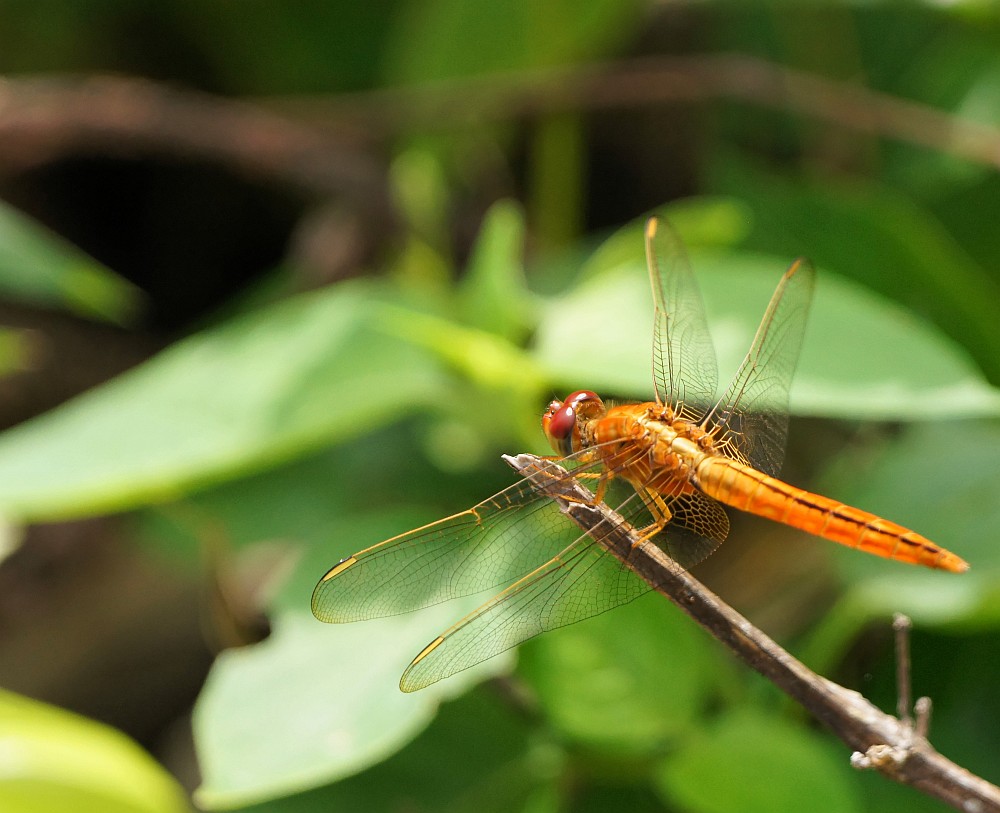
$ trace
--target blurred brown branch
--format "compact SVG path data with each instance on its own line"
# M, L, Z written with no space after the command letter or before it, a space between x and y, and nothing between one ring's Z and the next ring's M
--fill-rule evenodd
M850 83L832 80L755 58L736 55L644 57L618 62L551 70L457 79L428 85L386 89L334 97L304 97L280 100L282 109L342 125L353 123L357 129L393 131L403 126L425 125L438 130L471 120L502 120L570 110L610 110L670 103L728 99L796 113L858 131L911 143L1000 168L1000 129Z
M688 574L654 544L639 543L637 534L605 504L593 504L593 494L566 476L566 471L553 463L526 453L515 457L505 456L506 462L559 504L561 510L584 530L595 531L595 539L658 592L679 607L753 669L763 675L809 711L855 752L852 763L857 768L872 768L902 784L909 785L960 810L987 813L1000 811L1000 789L971 773L939 754L910 720L904 722L880 710L858 693L818 676Z
M258 104L228 99L140 78L95 76L0 77L0 180L80 155L135 160L176 160L219 168L250 181L290 190L306 200L305 212L290 240L290 254L309 287L354 273L392 225L394 218L386 167L363 146L306 123L267 109Z
M0 79L0 168L28 166L57 158L64 153L84 149L123 154L157 150L210 159L254 175L276 176L323 194L346 191L381 204L385 193L382 169L350 143L389 136L406 125L443 129L471 121L507 120L569 110L607 110L724 98L797 113L865 133L905 141L1000 169L1000 129L850 83L832 80L739 54L684 57L645 57L612 63L449 80L427 85L385 89L335 96L308 96L241 102L174 88L149 80L108 76Z
M387 210L385 177L381 166L365 154L326 133L255 105L176 88L144 79L103 76L84 77L0 78L0 172L19 171L81 152L124 157L168 155L214 162L251 178L276 180L324 198L345 195L364 208Z

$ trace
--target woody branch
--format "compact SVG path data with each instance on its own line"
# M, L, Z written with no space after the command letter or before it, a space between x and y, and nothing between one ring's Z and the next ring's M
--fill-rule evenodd
M654 544L639 544L638 534L608 506L593 502L593 495L556 464L528 454L503 458L534 486L557 502L563 512L660 594L664 595L740 658L808 710L856 753L851 763L858 767L872 768L894 780L913 787L960 810L984 813L1000 813L1000 789L940 755L908 718L904 722L880 710L858 693L814 673L674 562Z

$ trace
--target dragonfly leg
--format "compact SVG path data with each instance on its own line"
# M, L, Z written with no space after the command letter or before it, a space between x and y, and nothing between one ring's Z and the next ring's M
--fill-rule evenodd
M603 502L607 484L613 475L605 469L599 472L595 471L569 472L570 478L577 481L598 481L596 489L592 500L577 499L568 494L561 495L561 499L571 502L592 506ZM539 460L558 464L564 461L565 457L555 456L542 456ZM545 471L545 467L538 467L540 471ZM587 458L579 458L583 461Z
M600 472L597 487L594 496L594 504L602 503L604 500L607 484L610 479L609 471L605 470Z
M658 493L646 488L639 488L637 491L653 518L654 522L638 531L638 540L632 544L634 549L659 534L672 518L672 514L666 500Z
M575 480L598 480L597 486L592 500L578 500L568 495L563 495L562 498L569 502L576 502L586 505L597 505L603 501L607 483L610 479L610 476L606 470L601 472L584 472L572 475Z

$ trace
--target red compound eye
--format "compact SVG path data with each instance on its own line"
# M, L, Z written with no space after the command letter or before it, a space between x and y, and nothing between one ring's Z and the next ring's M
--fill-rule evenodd
M548 436L554 439L563 440L570 436L576 423L576 404L562 405L551 414L548 422L547 431Z
M579 439L575 432L577 425L577 414L581 405L590 401L600 402L598 396L590 391L577 391L568 396L563 402L555 401L551 402L542 419L543 428L551 444L556 451L564 455L571 453Z

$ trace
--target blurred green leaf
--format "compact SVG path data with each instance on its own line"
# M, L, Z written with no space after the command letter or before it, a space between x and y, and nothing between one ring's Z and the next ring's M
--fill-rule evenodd
M419 417L400 423L252 475L209 487L176 502L151 506L134 514L141 538L159 546L161 553L176 559L178 553L194 560L200 557L203 544L220 541L236 550L262 541L272 548L311 545L322 551L323 561L311 563L314 569L299 586L298 607L320 576L337 560L388 537L467 507L514 481L514 473L497 457L480 463L480 468L443 471L434 468L425 450L428 419ZM379 529L383 536L360 536L342 531L344 518L385 511L389 506L395 525ZM469 452L463 447L453 452L463 461ZM292 596L287 585L278 598Z
M140 290L78 249L5 203L0 202L0 294L12 300L49 308L65 308L81 316L100 319L120 325L129 324L143 304L143 295Z
M0 377L25 369L30 367L33 354L35 352L34 337L30 331L0 328Z
M197 795L200 804L214 809L264 801L346 777L378 763L400 749L431 721L442 699L457 696L485 677L510 668L510 656L499 657L416 694L403 694L397 687L403 669L428 641L474 606L476 598L447 603L403 616L344 625L324 625L308 614L308 593L299 596L301 609L281 611L272 620L272 636L254 647L227 651L218 659L196 706L194 728L203 781Z
M372 516L339 517L327 525L314 524L305 534L312 544L272 601L272 635L259 645L224 652L216 662L195 711L195 737L204 779L198 793L199 803L212 808L224 808L272 799L355 774L383 761L407 744L433 719L442 700L458 696L485 677L510 670L513 654L497 657L415 694L402 694L397 685L408 662L434 637L483 601L484 596L473 596L398 616L342 625L323 624L313 617L308 607L312 589L321 576L347 552L364 547L427 520L413 512L390 508Z
M547 719L562 735L587 746L624 754L646 753L662 748L666 742L692 729L717 686L709 676L720 672L705 635L661 596L649 595L606 614L541 636L523 645L519 672L531 683Z
M837 277L821 274L791 395L791 410L797 414L855 418L912 420L943 416L995 415L1000 411L1000 394L983 381L982 376L951 341L897 306ZM553 300L545 311L536 338L535 355L552 380L565 390L588 388L613 394L649 397L652 392L649 351L653 311L639 243L632 260L593 277L567 295ZM724 384L735 372L750 343L786 261L744 252L698 252L691 259L702 289Z
M752 214L747 206L735 197L713 196L698 196L672 202L650 213L666 219L682 238L689 251L701 248L732 248L743 240L749 231ZM641 266L645 275L644 233L647 217L639 217L618 229L600 244L582 264L578 276L582 282L626 267Z
M538 4L507 0L471 6L461 0L433 0L429 2L411 2L405 5L395 21L386 50L386 76L389 84L417 83L525 69L562 65L579 59L607 54L624 42L638 19L634 1L604 0L566 1Z
M823 479L822 488L846 502L871 510L913 529L968 560L972 570L961 575L935 573L922 568L903 568L866 557L837 557L852 588L843 600L863 607L869 614L887 617L893 612L905 612L919 624L957 623L997 625L1000 621L1000 592L994 576L1000 567L1000 550L993 540L1000 523L1000 473L996 465L996 451L1000 446L1000 426L983 423L930 423L911 426L898 438L875 453L857 448L839 458Z
M800 180L791 181L772 176L735 159L717 161L711 183L714 191L740 195L753 212L752 228L746 247L790 258L805 253L818 266L851 278L930 317L961 342L993 381L1000 381L1000 334L996 329L1000 284L973 261L930 213L899 192L871 181L813 183Z
M874 449L859 444L839 457L822 478L821 487L836 492L839 499L861 505L907 525L967 559L974 569L956 582L969 582L978 570L984 572L1000 569L1000 548L991 540L996 528L1000 526L1000 471L996 464L996 451L1000 446L1000 427L990 422L922 422L908 427L889 443L876 445ZM863 566L869 557L850 557L843 560L853 579L871 574L871 569ZM901 571L915 574L926 572L918 568Z
M438 143L418 140L396 156L391 165L390 180L394 199L409 227L410 232L408 252L418 251L423 254L415 265L426 274L429 269L432 276L444 281L446 269L441 255L446 251L450 197L451 192ZM403 268L413 274L413 270L404 262Z
M446 811L453 813L500 813L518 809L530 813L555 813L560 809L554 775L559 766L559 755L549 748L529 747L525 723L493 693L473 692L443 706L435 721L401 752L357 775L314 790L241 809L248 813L328 813L332 811L364 811L368 813L394 813L401 810Z
M470 325L495 334L513 342L520 340L534 319L531 309L533 304L527 290L523 269L523 258L525 231L524 219L520 207L512 201L499 201L487 212L464 277L460 282L458 296L463 316Z
M843 278L821 274L792 394L792 403L800 413L881 420L923 420L944 417L963 417L1000 414L1000 391L990 386L962 349L936 328L904 309Z
M146 752L120 732L57 708L7 692L0 692L0 726L3 732L3 774L0 780L0 808L7 813L47 813L58 810L85 813L183 813L189 809L185 795L178 785Z
M400 308L392 308L385 311L391 322L391 332L417 345L432 351L479 385L491 389L503 388L512 382L521 383L529 390L537 389L542 382L529 356L518 347L492 333L463 326L451 320Z
M390 436L379 460L368 455L378 445L356 442L360 449L345 447L203 492L175 507L152 511L189 529L192 518L214 532L223 527L234 544L276 539L301 548L296 566L278 590L267 590L274 633L261 645L222 654L197 705L195 733L205 781L199 797L209 807L224 807L275 798L362 771L402 748L433 718L441 699L459 695L485 676L510 669L512 655L497 658L414 695L402 695L397 685L405 665L428 641L483 600L480 595L400 616L347 625L329 625L318 622L309 612L309 598L315 584L330 567L347 554L434 518L425 510L401 509L400 502L420 499L421 489L405 489L411 478L405 461L393 460L392 453L405 457L408 447ZM383 493L387 501L372 514L347 514L358 497L353 491L367 491L375 504Z
M859 793L852 779L845 750L839 750L821 736L780 718L767 716L758 711L742 710L728 713L664 762L658 777L658 785L669 802L693 813L730 813L736 809L744 813L796 813L807 810L811 813L849 813L863 809Z
M830 553L844 577L847 590L824 616L823 622L812 631L802 659L823 672L838 662L860 631L874 619L890 620L894 612L907 613L918 626L997 627L1000 623L1000 590L995 581L1000 562L1000 551L993 541L1000 519L1000 476L996 464L996 449L1000 447L1000 428L992 424L972 422L915 423L890 443L860 444L839 456L817 484L823 494L873 512L913 529L969 561L971 570L961 575L939 572L833 548Z
M12 518L37 519L95 514L171 498L184 492L268 466L321 445L371 431L430 401L439 389L435 364L414 348L379 329L390 317L367 286L347 283L257 311L178 343L138 368L52 412L0 435L0 510Z

